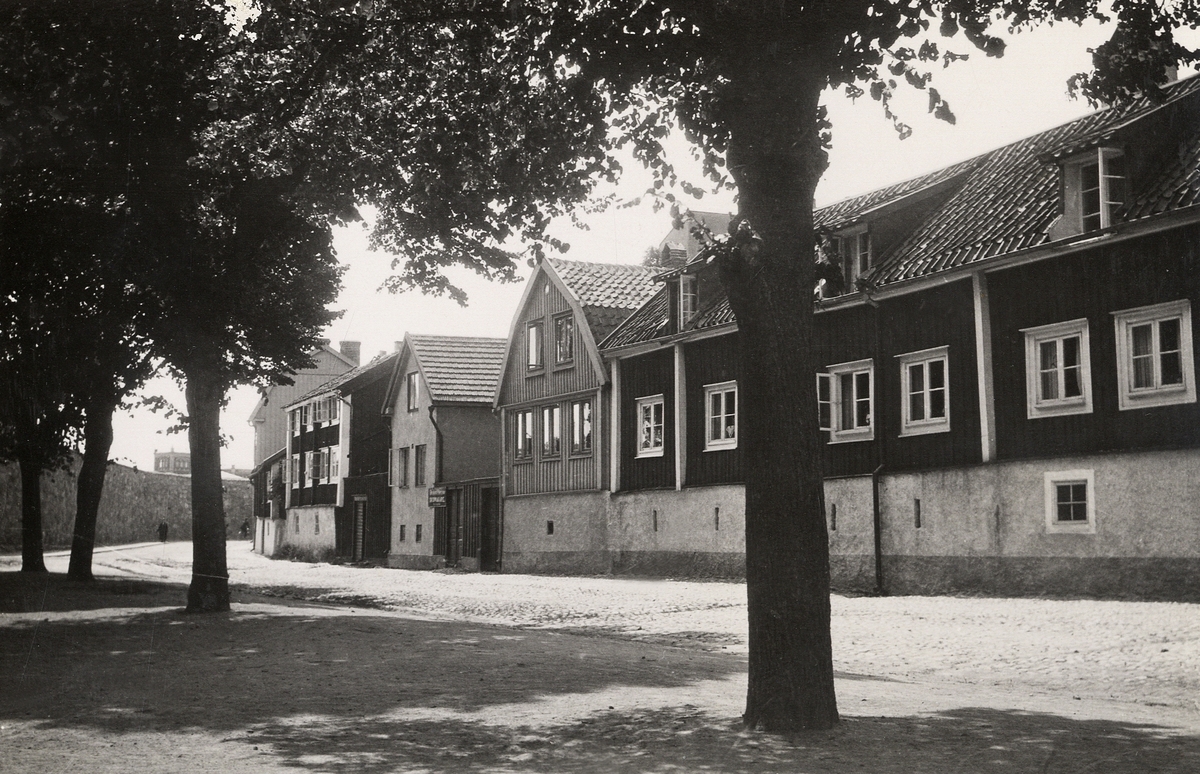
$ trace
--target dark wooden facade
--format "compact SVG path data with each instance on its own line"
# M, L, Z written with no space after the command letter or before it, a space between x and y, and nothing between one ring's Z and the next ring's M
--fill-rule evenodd
M1192 343L1197 342L1197 306L1200 302L1200 226L1191 226L991 274L988 283L991 304L998 457L1004 459L1126 450L1144 450L1185 447L1200 444L1200 403L1192 402L1126 411L1119 410L1114 312L1170 301L1189 300L1192 308ZM1086 317L1090 341L1092 412L1031 419L1027 417L1023 329Z
M742 445L732 449L705 451L705 385L737 381L740 364L737 354L736 336L729 335L697 341L684 346L686 402L687 449L686 484L692 486L742 482ZM740 407L741 392L738 397Z
M499 481L496 477L474 481L446 484L446 506L434 509L433 553L444 557L447 566L458 566L465 560L472 560L482 572L499 570L500 546L500 510Z
M297 467L296 475L291 484L290 506L325 505L335 504L337 500L337 483L314 485L310 479L305 465L301 463ZM317 449L329 447L338 448L340 440L340 417L338 422L324 423L318 427L299 426L299 432L292 435L290 447L292 455L310 453Z
M383 560L389 552L391 534L391 503L387 477L388 454L391 440L391 418L381 412L387 395L389 370L381 370L373 379L348 384L351 403L348 452L343 463L346 467L342 502L335 512L336 535L335 550L338 556L359 560Z
M622 364L621 379L622 406L621 411L621 442L622 468L621 489L628 490L663 488L675 488L675 479L674 376L674 360L672 348L666 348ZM638 457L639 420L636 407L638 399L661 394L664 402L663 452L660 456Z

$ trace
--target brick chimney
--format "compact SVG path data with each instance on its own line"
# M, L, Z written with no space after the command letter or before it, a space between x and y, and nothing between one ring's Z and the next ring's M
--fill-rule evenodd
M357 341L341 341L339 344L339 349L341 353L352 362L354 366L358 366L360 362L361 342Z

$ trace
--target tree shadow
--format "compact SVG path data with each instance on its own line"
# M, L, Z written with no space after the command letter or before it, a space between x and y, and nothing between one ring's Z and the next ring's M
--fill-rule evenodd
M1200 737L1169 735L1154 727L985 708L968 708L931 715L890 718L845 718L835 730L782 737L744 731L736 718L715 717L688 706L626 712L601 712L569 725L508 727L457 719L366 719L265 726L245 738L288 765L316 771L388 772L393 771L452 772L692 772L835 773L849 772L945 774L1014 772L1131 774L1154 771L1193 774L1200 770Z
M115 608L144 608L183 605L186 600L186 587L181 584L135 579L126 579L99 577L89 582L77 581L61 573L27 573L7 571L0 573L0 613L25 613L58 612Z

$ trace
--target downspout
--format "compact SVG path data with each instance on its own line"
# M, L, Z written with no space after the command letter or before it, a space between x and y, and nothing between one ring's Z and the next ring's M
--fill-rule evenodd
M436 420L436 406L430 405L428 409L430 419L435 431L434 479L433 484L439 484L443 483L443 437L441 429Z
M874 412L873 423L875 431L875 445L877 466L872 473L873 542L875 571L875 593L881 596L886 595L882 552L882 518L880 496L880 484L886 461L886 435L883 409L887 403L882 397L882 387L887 369L884 362L884 350L882 341L881 308L879 302L871 297L868 289L865 293L867 301L874 310L873 319L874 323L876 372L878 377L874 386Z

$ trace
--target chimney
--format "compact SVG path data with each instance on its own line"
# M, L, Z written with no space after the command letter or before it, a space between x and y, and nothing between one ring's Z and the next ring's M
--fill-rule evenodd
M393 352L400 352L403 346L403 340L394 341L394 347Z
M355 341L340 341L339 346L340 353L348 358L354 366L358 366L360 362L360 358L361 342Z

